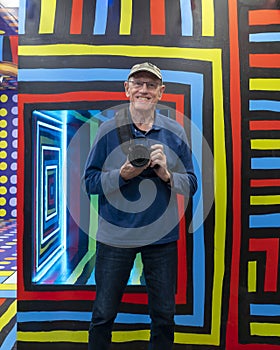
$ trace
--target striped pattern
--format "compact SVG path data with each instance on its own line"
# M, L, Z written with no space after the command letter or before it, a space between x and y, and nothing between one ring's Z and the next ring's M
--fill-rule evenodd
M16 253L16 245L8 246L3 239L4 235L9 235L9 242L16 238L16 221L14 220L0 221L0 254L1 258L0 267L0 350L10 350L14 349L16 338L16 308L17 310L16 301L16 273L15 269L12 269L12 264L3 265L3 261L9 261L9 256L13 259L16 258L12 255ZM5 247L9 248L6 253L2 252Z
M194 36L194 17L193 8L194 4L191 0L174 0L173 4L166 0L149 0L149 11L146 15L150 17L150 23L145 21L147 31L150 27L150 36L156 36L161 35L168 36L167 25L167 21L171 20L168 11L169 6L173 5L175 1L180 11L180 28L181 36ZM114 2L109 0L96 0L92 21L93 25L91 35L105 35L117 19L117 7L114 7ZM55 28L56 18L58 14L59 1L55 0L41 0L40 15L39 25L37 34L55 34L56 30ZM70 10L63 17L69 16L70 25L68 34L72 35L85 34L90 34L89 28L83 28L83 22L89 18L83 17L89 15L85 9L87 5L84 0L73 0ZM115 33L121 36L126 35L131 35L132 31L133 25L138 16L133 0L120 0L119 16L118 21L119 22L118 29ZM201 26L199 30L200 35L204 37L214 37L215 33L215 15L214 0L201 0ZM23 0L20 11L22 20L19 29L19 34L26 34L26 0ZM110 12L112 8L114 13L114 18L111 17Z
M249 238L249 251L254 253L255 260L250 259L248 271L248 293L273 292L279 296L279 275L278 268L279 264L280 210L280 103L280 81L279 77L280 57L279 52L273 51L274 45L280 41L280 10L272 9L250 10L248 14L249 24L249 31L254 31L249 33L250 48L249 53L249 92L250 96L249 105L249 116L250 154L251 158L250 162L252 174L250 181L250 193L249 197L250 209L248 216L249 227L252 231L251 236L257 235L256 238ZM255 337L280 337L280 323L268 318L272 316L279 316L279 310L280 304L250 304L250 316L266 316L266 322L250 320L250 334ZM262 274L263 282L259 282L262 259L264 252L266 257L265 262L265 269ZM265 46L259 46L271 44L272 53L265 52ZM257 233L260 229L265 229L264 237ZM274 238L266 237L270 231ZM275 31L267 31L267 28L273 28Z

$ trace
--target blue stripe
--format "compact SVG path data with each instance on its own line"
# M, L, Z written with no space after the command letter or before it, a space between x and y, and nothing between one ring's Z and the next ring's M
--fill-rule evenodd
M14 349L15 344L16 342L17 334L17 330L16 325L15 325L5 338L0 348L0 350L10 350Z
M182 36L193 36L193 20L191 4L191 0L180 0L181 20L182 32Z
M258 169L268 169L266 170L280 169L280 157L262 157L258 158L252 158L251 161L251 168L255 170Z
M95 81L125 81L130 71L126 69L119 69L95 68L91 69L85 68L78 69L68 68L64 69L19 69L18 74L18 80L21 81L60 81L72 81L76 82Z
M280 215L279 213L276 213L272 214L249 215L249 227L252 228L269 228L280 227Z
M202 158L202 146L203 124L203 113L202 109L203 103L203 92L204 88L203 75L198 73L171 71L162 71L163 79L164 81L191 85L191 109L192 113L191 120L193 124L191 128L192 149L194 153L194 170L197 176L198 183L201 184L198 189L193 198L193 224L195 231L193 235L193 306L193 315L184 315L176 318L178 324L182 325L199 326L203 326L204 322L205 292L205 251L204 236L203 215L204 211L203 207L202 168L203 161Z
M249 103L249 110L252 111L265 110L267 111L280 112L280 101L268 100L250 100Z
M3 42L4 36L2 35L0 35L0 61L3 61Z
M94 35L104 35L106 31L107 22L108 12L108 0L98 0L96 1L95 20L93 32Z
M26 13L26 9L27 3L26 5L26 0L20 0L20 3L18 11L18 15L19 19L18 24L18 34L25 34L25 25Z
M162 70L163 80L167 82L179 83L191 86L191 108L192 114L191 121L194 125L191 127L192 137L192 148L194 152L194 165L196 174L200 185L198 190L193 198L193 225L195 229L193 236L193 242L194 246L193 253L193 294L194 298L193 311L193 315L184 315L176 317L178 323L191 326L203 326L204 322L205 292L205 252L204 235L203 216L204 210L203 206L202 169L202 147L203 125L203 114L202 110L203 102L203 91L204 87L203 74L197 73L177 71ZM130 71L126 69L112 69L105 68L101 69L20 69L18 79L21 81L109 81L125 81ZM134 323L137 322L134 314Z
M0 290L0 298L16 298L16 291L14 290Z
M280 316L280 305L278 304L250 304L250 315L257 316Z
M36 322L44 322L67 321L86 322L90 322L92 314L91 312L62 311L36 311L31 312L17 312L17 322L21 323ZM145 314L141 314L119 313L117 317L115 322L122 324L133 324L137 323L146 324L150 324L151 320L149 315ZM190 315L175 315L175 323L178 325L186 325L189 321Z
M280 41L280 33L278 32L272 32L268 33L259 33L249 34L249 42L275 42Z

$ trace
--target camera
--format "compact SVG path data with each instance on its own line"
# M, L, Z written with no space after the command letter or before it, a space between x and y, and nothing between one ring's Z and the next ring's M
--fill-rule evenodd
M146 165L147 165L150 160L150 149L144 145L142 144L134 144L129 147L128 154L128 159L133 166L136 167L142 167Z

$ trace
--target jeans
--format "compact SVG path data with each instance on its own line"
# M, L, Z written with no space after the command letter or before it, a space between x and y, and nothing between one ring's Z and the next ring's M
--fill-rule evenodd
M143 268L148 296L148 306L151 319L151 332L148 350L171 350L173 345L174 337L175 294L176 290L177 260L177 243L175 242L164 244L147 246L135 248L120 248L109 246L97 241L96 264L95 268L96 288L96 299L94 303L92 318L89 331L89 350L106 350L110 349L112 328L115 320L125 287L126 287L137 252L141 253Z

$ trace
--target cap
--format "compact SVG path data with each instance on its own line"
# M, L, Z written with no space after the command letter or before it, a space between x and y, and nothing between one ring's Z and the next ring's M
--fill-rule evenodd
M137 64L132 67L129 74L128 79L134 74L138 72L143 71L149 72L153 74L159 79L162 81L162 76L161 72L159 68L153 64L148 62L144 62L144 63Z

